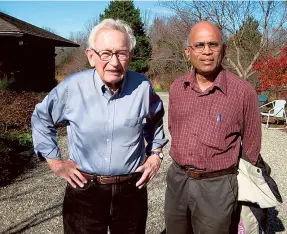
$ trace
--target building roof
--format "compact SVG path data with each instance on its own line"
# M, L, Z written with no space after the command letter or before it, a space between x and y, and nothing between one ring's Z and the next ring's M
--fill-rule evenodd
M55 34L23 21L6 14L2 12L0 12L0 37L3 36L8 36L21 37L26 34L27 35L29 35L45 39L51 40L54 44L55 46L62 47L78 47L79 45L73 42Z

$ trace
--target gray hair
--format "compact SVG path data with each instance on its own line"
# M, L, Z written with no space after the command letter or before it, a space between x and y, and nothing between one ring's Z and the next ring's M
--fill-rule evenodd
M131 27L124 21L119 19L113 20L115 19L106 19L102 21L91 30L88 40L88 46L89 48L93 47L93 44L96 36L100 30L105 29L110 29L117 30L124 33L128 36L129 40L129 49L130 51L134 49L136 44L136 39L133 33L133 31Z

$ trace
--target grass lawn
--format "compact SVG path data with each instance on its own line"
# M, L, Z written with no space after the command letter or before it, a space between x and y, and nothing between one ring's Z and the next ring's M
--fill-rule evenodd
M160 89L154 89L156 93L157 92L168 92L168 90Z

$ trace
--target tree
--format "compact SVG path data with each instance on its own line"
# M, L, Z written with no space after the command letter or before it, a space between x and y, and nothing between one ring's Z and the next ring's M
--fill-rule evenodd
M191 24L187 25L176 17L172 17L168 18L155 18L151 27L150 26L149 35L151 39L152 53L149 68L149 76L151 80L153 80L154 85L164 89L168 89L170 85L176 77L183 73L187 73L190 69L190 63L185 59L184 50L183 50L186 39L191 26Z
M233 45L233 49L227 52L226 57L226 61L230 68L234 69L242 79L248 79L256 72L252 69L253 63L261 56L265 56L269 51L278 52L279 49L278 44L274 43L273 37L280 31L281 33L286 32L287 12L287 6L286 1L206 1L173 1L160 3L170 9L171 9L182 22L191 21L198 21L207 20L216 24L222 30L226 41ZM250 57L246 57L246 51L249 50ZM261 36L257 33L260 32Z
M258 79L259 77L260 83L260 87L261 91L270 91L275 93L276 98L280 98L280 95L284 90L286 93L287 89L287 46L283 48L282 47L280 55L275 57L271 53L266 55L266 56L258 58L256 62L253 65L253 70L259 72Z
M85 54L85 50L87 47L87 43L89 34L93 27L97 25L99 21L97 17L89 19L86 23L85 27L82 31L74 32L70 33L69 40L70 40L80 45L80 47L76 48L56 48L56 78L58 82L59 82L68 75L77 72L87 69L91 68Z
M105 9L103 14L100 14L100 20L108 18L119 19L123 20L129 24L133 30L136 38L137 42L136 46L134 50L134 57L131 62L130 69L139 72L147 72L148 68L148 62L151 52L150 39L146 35L140 14L139 8L135 8L133 1L111 1L108 7Z
M240 57L245 59L241 59L237 61L239 67L243 69L244 68L248 67L248 66L253 58L260 48L260 43L262 35L259 30L259 22L252 17L250 16L244 21L243 21L238 31L228 39L227 43L228 51L228 55L230 60L235 61L237 60L236 55L237 57L237 50L240 50ZM230 70L235 70L236 73L236 69L233 68L235 67L229 67Z

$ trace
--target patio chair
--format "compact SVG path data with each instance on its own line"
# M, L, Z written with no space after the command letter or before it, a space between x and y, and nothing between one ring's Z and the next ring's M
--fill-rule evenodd
M258 95L259 107L260 107L266 103L267 103L268 97L266 95L260 94L262 95Z
M261 116L267 116L267 120L266 127L269 128L269 121L270 117L282 119L283 118L287 125L287 119L285 109L286 101L284 100L275 100L273 101L268 103L264 105L260 106L260 108L264 107L268 105L272 105L272 108L267 112L261 112Z

